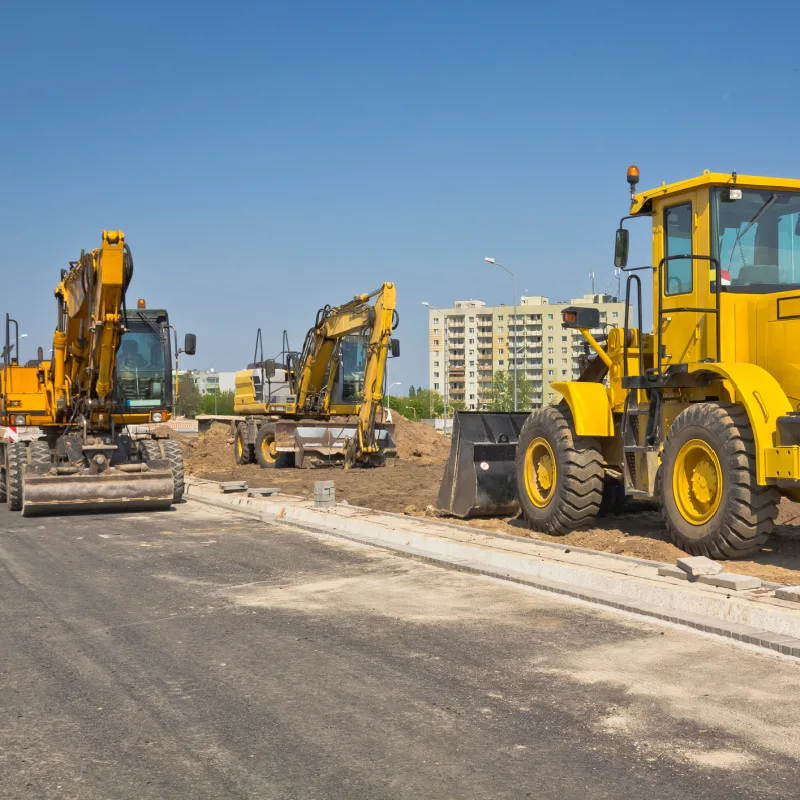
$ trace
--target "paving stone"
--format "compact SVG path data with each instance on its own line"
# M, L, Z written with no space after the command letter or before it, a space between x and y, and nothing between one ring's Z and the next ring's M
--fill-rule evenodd
M335 506L336 502L335 495L335 485L332 479L327 481L315 481L314 488L314 500L316 508L329 508Z
M685 557L677 559L677 566L690 575L695 578L701 575L712 575L717 574L723 571L723 567L715 561L703 556L695 556L693 557Z
M787 587L782 587L775 590L775 597L779 599L796 602L800 603L800 586L785 586Z
M242 492L247 490L248 486L245 481L231 481L229 482L223 482L219 485L224 494L225 493Z
M697 577L697 582L737 591L740 591L759 588L761 585L761 580L755 577L724 572L722 572L712 575L701 575Z
M271 496L280 494L280 489L276 488L249 488L248 491L248 495L252 497L265 496Z
M688 580L688 573L676 566L666 565L658 568L658 575L661 576L669 577L681 580Z

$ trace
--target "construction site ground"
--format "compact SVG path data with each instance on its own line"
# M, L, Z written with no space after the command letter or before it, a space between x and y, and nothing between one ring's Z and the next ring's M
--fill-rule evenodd
M315 481L334 479L337 500L373 509L419 516L442 516L433 509L451 444L449 440L422 423L414 422L395 414L398 459L393 467L344 470L340 468L264 470L255 464L236 466L233 460L233 448L229 426L218 424L202 435L176 434L184 448L187 474L219 481L245 480L250 487L277 487L284 493L311 498ZM556 537L530 531L519 518L484 518L454 521L480 529L558 542L569 545L670 563L687 554L666 540L660 513L657 509L646 506L599 519L595 527ZM800 584L800 506L784 499L781 504L775 534L765 548L754 558L728 562L725 569L782 584Z

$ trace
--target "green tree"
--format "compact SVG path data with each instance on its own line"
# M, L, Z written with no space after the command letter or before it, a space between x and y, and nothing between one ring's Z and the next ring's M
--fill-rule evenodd
M207 414L232 415L234 406L233 407L234 391L226 391L217 393L209 393L202 396L200 404L200 413Z
M416 391L414 385L412 384L409 389L409 392L408 397L410 398L414 398L416 394Z
M514 383L513 372L498 371L493 374L491 397L489 404L489 410L496 411L512 412L514 408ZM531 408L532 386L531 382L518 373L517 382L518 410L527 410Z
M391 408L409 419L420 419L441 416L443 412L443 401L440 394L426 389L416 389L415 394L404 397L391 396L389 403Z
M190 374L179 375L178 384L178 396L176 406L177 415L189 418L194 418L200 409L201 401L201 396L196 384Z

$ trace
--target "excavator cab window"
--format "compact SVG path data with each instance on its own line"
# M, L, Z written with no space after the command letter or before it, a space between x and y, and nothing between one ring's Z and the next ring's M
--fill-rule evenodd
M169 336L161 335L159 327L152 328L145 323L129 321L129 329L123 334L117 357L116 395L118 403L126 410L168 407L171 403L171 381L168 376L169 352Z
M364 381L367 353L366 343L362 337L357 335L344 337L341 343L339 366L338 370L341 394L340 402L347 404L357 404L362 401L364 386Z

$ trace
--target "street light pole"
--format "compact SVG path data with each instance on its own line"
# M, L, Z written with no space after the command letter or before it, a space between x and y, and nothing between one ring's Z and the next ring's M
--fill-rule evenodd
M514 323L513 327L514 339L514 343L513 348L509 348L509 352L514 352L514 365L513 376L514 386L513 390L514 402L514 411L517 412L518 408L517 388L518 384L517 375L517 361L518 361L516 349L518 343L517 340L517 278L516 274L503 265L498 262L492 257L485 257L483 261L500 267L513 277L514 302L513 305Z
M439 308L432 306L430 303L422 301L422 305L427 307L431 310L434 310L442 314L443 337L444 379L444 390L443 397L444 407L443 411L444 415L444 424L443 433L447 435L447 422L448 400L449 385L448 368L447 333L446 315Z
M386 392L387 402L387 409L390 409L390 395L392 386L397 386L402 385L401 382L394 382L389 384L387 388L387 394Z

